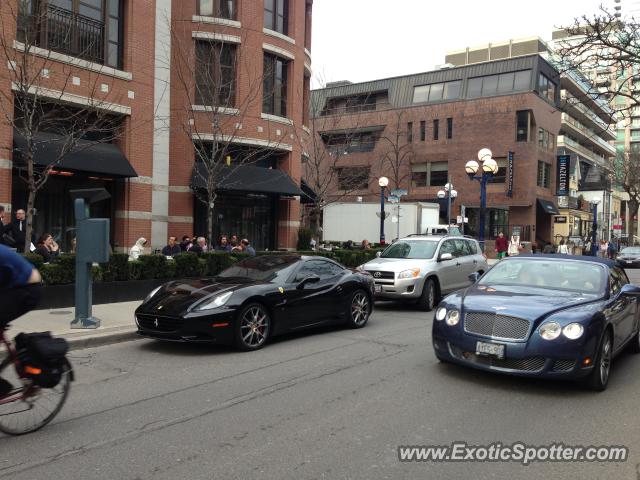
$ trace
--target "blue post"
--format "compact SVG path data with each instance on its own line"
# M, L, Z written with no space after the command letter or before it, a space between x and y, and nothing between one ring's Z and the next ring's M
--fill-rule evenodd
M480 210L480 221L479 242L484 249L485 231L486 199L486 187L488 176L486 173L483 173L480 182L481 189Z
M597 256L598 247L597 242L597 205L595 202L593 205L593 215L592 234L592 238L591 255L593 256Z
M380 243L381 245L385 245L384 221L385 220L384 199L384 195L385 187L381 187L380 201L381 205L380 218Z

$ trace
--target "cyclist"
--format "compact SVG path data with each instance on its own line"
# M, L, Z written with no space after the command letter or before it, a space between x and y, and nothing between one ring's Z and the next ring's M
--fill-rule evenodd
M41 295L41 276L37 269L23 257L4 245L0 245L0 306L0 328L30 311L37 306ZM13 387L8 381L0 378L0 397L10 392Z

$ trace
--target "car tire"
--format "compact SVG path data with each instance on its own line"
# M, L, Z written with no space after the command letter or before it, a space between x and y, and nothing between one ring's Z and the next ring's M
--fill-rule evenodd
M418 300L417 304L420 309L424 311L431 311L435 308L437 301L437 291L435 281L431 278L429 278L425 281L420 298Z
M235 345L239 350L246 351L251 351L260 349L265 345L270 335L272 326L271 317L264 305L257 303L251 303L242 308L238 314L235 327Z
M356 329L364 327L367 323L372 311L372 305L371 300L364 290L358 289L351 296L348 304L347 321L347 325L351 328Z
M607 329L604 334L599 346L598 352L594 364L593 370L585 380L585 383L588 388L595 391L604 391L607 387L610 375L613 350L613 342L611 332L611 330Z

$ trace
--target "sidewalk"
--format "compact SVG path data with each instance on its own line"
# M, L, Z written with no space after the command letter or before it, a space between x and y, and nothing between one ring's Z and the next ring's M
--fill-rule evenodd
M69 343L71 349L80 349L121 342L138 338L134 317L134 312L141 302L136 301L99 305L93 306L93 316L101 320L101 327L97 329L70 329L70 323L74 317L74 308L33 311L10 324L8 333L11 338L21 332L34 332L51 331L53 335L65 338Z

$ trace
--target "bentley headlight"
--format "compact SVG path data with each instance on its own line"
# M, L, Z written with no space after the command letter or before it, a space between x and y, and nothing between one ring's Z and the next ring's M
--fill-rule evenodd
M145 303L151 299L153 297L162 289L162 285L161 285L148 294L144 301Z
M562 329L559 323L555 322L549 322L542 325L539 330L539 333L542 338L546 340L554 340L560 336Z
M444 307L439 307L436 312L435 317L437 321L441 321L445 319L447 313L447 309Z
M415 278L419 276L420 270L419 268L412 268L414 269L410 269L400 272L398 275L398 279L404 279Z
M567 325L562 329L563 335L567 338L573 340L577 339L581 337L584 331L584 329L582 325L578 323L571 323Z
M455 326L459 323L460 315L460 314L458 310L451 310L447 313L446 317L446 321L447 325L451 326Z
M232 295L233 291L228 292L224 293L215 297L198 307L198 310L209 310L221 307L227 302Z

